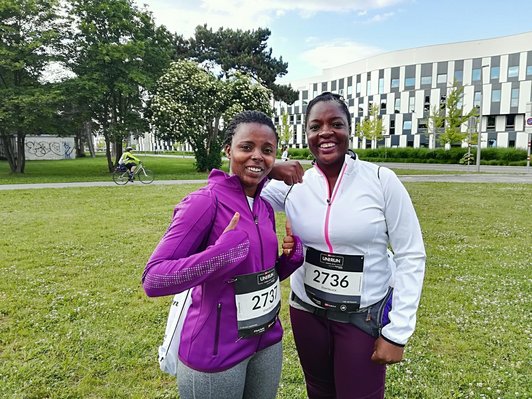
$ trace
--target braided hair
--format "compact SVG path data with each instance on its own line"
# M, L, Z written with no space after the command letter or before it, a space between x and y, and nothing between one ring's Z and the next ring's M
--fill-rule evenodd
M332 101L337 102L344 113L347 119L348 123L349 131L351 130L352 120L351 115L343 97L338 94L333 93L329 92L323 92L314 98L309 102L306 110L305 119L308 123L308 118L313 107L315 105L320 102L327 101Z
M277 142L279 139L279 137L275 127L270 117L264 113L260 111L251 110L247 110L236 114L230 122L225 130L225 135L224 139L223 146L230 145L232 144L232 139L239 125L245 123L256 123L260 124L265 125L271 128L275 135Z

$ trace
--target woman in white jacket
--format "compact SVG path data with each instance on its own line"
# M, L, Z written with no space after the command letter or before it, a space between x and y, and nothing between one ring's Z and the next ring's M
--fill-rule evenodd
M306 171L303 177L283 178L290 183L302 183L289 185L281 181L271 181L261 194L277 210L285 211L292 224L294 234L300 237L305 247L305 265L291 276L290 314L295 342L304 374L309 398L370 399L384 398L386 365L401 361L405 344L414 331L417 310L421 293L425 264L425 252L419 223L409 195L393 171L361 160L348 150L348 140L351 129L351 118L348 108L341 97L332 93L323 93L309 102L306 113L306 131L310 150L315 158L314 167ZM389 258L389 245L394 253L392 262ZM274 175L282 176L281 171L274 171ZM281 163L278 168L287 167L287 163Z

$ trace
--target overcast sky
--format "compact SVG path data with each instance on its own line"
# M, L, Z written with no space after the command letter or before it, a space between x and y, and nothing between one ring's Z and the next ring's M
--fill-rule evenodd
M422 46L496 37L532 31L532 1L528 0L439 0L208 0L134 0L140 5L146 4L148 9L153 12L156 22L187 38L192 37L196 25L207 24L209 28L255 29L263 26L272 31L268 44L273 50L274 56L288 62L288 74L279 81L284 82L319 75L323 68L344 64L379 53Z

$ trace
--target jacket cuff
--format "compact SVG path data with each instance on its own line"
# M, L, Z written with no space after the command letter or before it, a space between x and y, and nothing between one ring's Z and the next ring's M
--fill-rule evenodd
M304 254L302 241L300 239L297 235L293 235L294 241L295 241L295 245L289 255L287 255L287 259L290 263L301 264L303 264L302 263L304 259Z
M405 346L405 344L400 344L391 340L383 335L381 334L380 336L387 342L398 347L404 348Z

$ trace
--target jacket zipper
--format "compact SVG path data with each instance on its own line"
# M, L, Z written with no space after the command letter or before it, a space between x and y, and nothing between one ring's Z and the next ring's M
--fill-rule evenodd
M222 303L218 303L217 306L217 310L216 327L215 334L214 347L213 354L215 357L218 353L219 338L220 328L221 315Z
M257 232L259 238L260 248L260 260L262 264L264 263L264 259L263 248L262 239L258 223L258 216L253 213L253 210L250 209ZM258 338L257 345L255 352L257 352L261 342L262 337L262 333ZM254 200L253 207L255 207L255 202Z
M326 215L324 227L324 235L327 246L330 253L334 253L332 244L330 240L329 233L330 213L332 204L335 198L344 175L348 163L344 163L344 164L338 178L332 193L327 179L325 175L317 165L315 165L316 168L324 178L326 182L328 189L328 198L326 199L327 205L326 211Z

